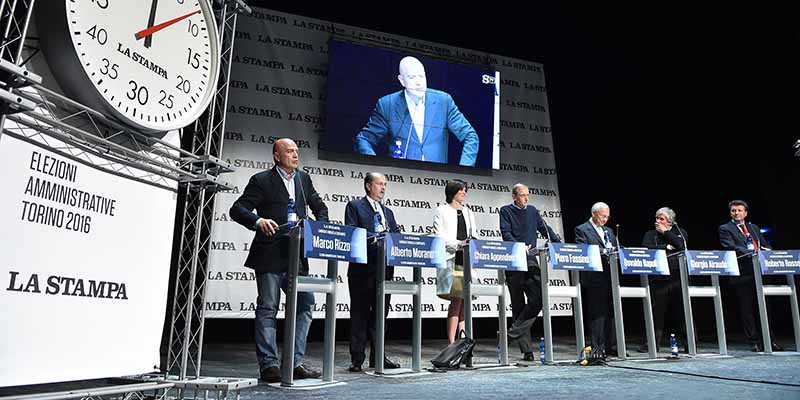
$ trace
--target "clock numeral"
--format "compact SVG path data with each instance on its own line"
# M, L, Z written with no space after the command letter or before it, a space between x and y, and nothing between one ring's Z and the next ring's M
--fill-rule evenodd
M198 69L200 65L199 53L195 52L190 48L188 48L188 52L189 54L187 63L195 69Z
M93 39L96 40L99 44L104 45L106 44L108 37L107 31L102 28L97 29L97 25L95 25L85 32Z
M94 3L96 4L102 9L107 9L109 4L109 1L107 0L91 0L93 4Z
M160 93L162 96L161 100L159 100L159 104L168 108L168 109L172 109L174 105L173 100L173 95L167 95L167 94L164 90L160 90Z
M119 65L115 64L111 65L110 61L106 58L103 58L102 61L103 64L100 69L101 74L109 76L109 78L114 79L118 78L118 69Z
M191 84L189 80L188 79L184 79L181 75L178 75L179 82L176 86L176 88L182 91L187 94L191 91Z
M138 86L137 81L132 80L128 82L133 86L130 92L126 93L127 97L131 100L138 100L139 104L144 105L147 103L149 95L147 88L144 86Z
M193 23L189 18L188 22L189 24L188 31L193 37L197 37L199 33L199 26L195 23Z

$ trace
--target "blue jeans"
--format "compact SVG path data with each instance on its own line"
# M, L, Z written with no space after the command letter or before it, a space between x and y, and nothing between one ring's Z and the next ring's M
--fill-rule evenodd
M255 316L255 335L256 349L260 370L270 367L279 367L280 363L277 352L276 330L277 326L276 316L280 305L280 291L285 288L286 280L286 273L275 273L266 272L257 274L256 278L258 295ZM312 310L315 303L314 294L307 292L297 292L297 307L295 339L294 365L298 367L302 362L306 348L307 335L312 319Z

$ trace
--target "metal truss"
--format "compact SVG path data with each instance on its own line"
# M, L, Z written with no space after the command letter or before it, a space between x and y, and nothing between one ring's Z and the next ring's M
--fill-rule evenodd
M206 284L214 206L214 194L219 189L219 185L208 185L209 181L187 182L181 189L181 194L184 199L182 214L182 226L179 256L174 287L171 328L168 346L167 364L163 372L176 374L181 381L190 378L200 379L204 325ZM238 13L251 11L242 0L214 1L220 40L220 72L214 100L204 114L189 128L184 129L183 146L190 152L201 155L202 160L191 164L189 169L204 176L216 176L221 173L231 171L227 164L219 162L224 135L225 113L227 102L230 70L234 46L235 28Z
M173 383L147 382L143 383L127 384L104 387L81 389L58 392L54 392L46 394L34 394L0 397L3 400L70 400L74 399L87 400L164 400L177 397L175 393L180 389L175 389Z

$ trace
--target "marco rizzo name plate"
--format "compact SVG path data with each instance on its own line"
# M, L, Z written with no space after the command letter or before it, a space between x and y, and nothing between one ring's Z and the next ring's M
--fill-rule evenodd
M346 262L367 263L366 229L361 228L308 220L303 220L304 235L303 256L307 258L326 259Z

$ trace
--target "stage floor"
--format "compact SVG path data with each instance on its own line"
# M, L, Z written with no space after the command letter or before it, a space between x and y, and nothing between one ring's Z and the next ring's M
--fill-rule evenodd
M363 373L348 373L349 357L347 342L338 342L336 348L334 379L346 385L308 391L276 388L263 384L241 391L241 400L250 400L278 397L284 399L365 399L370 398L393 399L447 399L526 398L542 396L546 398L588 398L621 399L629 398L716 399L723 398L800 399L800 353L790 351L766 355L751 352L744 344L729 344L729 357L714 356L716 342L702 342L698 347L700 356L691 358L685 355L678 360L666 360L668 353L658 354L664 359L647 361L637 359L610 361L608 366L583 367L570 363L547 365L522 361L518 350L510 351L510 362L520 364L518 368L461 370L410 377L378 377ZM204 346L202 375L220 377L258 377L257 368L252 343L215 343ZM394 341L386 344L387 355L410 369L411 355L410 342ZM496 362L496 341L479 338L474 360L476 364ZM424 341L422 356L422 368L429 367L431 359L446 345L446 341ZM566 360L574 354L574 341L556 340L555 360ZM310 343L306 362L316 368L321 368L322 343ZM646 356L635 352L636 344L629 343L629 355L634 358ZM789 349L795 350L788 338L779 342Z

